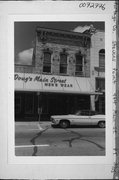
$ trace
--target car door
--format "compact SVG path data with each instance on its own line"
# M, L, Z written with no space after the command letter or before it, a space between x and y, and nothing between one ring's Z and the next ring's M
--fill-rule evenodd
M82 113L82 125L90 125L91 124L91 120L90 111L85 111L83 112Z
M81 112L81 113L79 116L78 114L75 120L75 123L78 125L90 125L91 123L91 119L89 115L89 112L83 112L85 111Z
M90 119L91 125L96 125L98 123L98 119L96 113L93 111L91 111L90 114Z

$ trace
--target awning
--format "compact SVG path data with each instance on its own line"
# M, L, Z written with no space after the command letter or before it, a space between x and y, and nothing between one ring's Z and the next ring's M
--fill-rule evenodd
M92 95L101 94L103 93L97 92L95 92L95 90L91 82L91 80L90 78L82 77L73 77L67 76L49 75L38 74L22 73L15 73L14 77L15 81L15 90L18 91L28 91L45 92L52 92L65 93L69 93L86 94L90 94Z

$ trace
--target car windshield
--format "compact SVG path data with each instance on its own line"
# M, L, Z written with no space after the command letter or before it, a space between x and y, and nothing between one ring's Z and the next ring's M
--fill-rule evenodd
M100 113L94 112L96 111L84 110L79 110L75 112L75 115L87 116L91 116L99 114Z
M75 115L81 115L81 111L77 111L76 110Z

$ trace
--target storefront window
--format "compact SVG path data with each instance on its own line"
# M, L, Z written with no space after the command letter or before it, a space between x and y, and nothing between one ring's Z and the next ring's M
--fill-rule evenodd
M105 97L103 96L99 96L98 101L97 100L95 105L96 105L95 109L96 107L96 111L102 114L105 114Z
M102 48L99 52L99 67L105 69L105 50L103 49Z
M96 78L96 90L102 91L100 90L105 90L105 79L103 78Z
M77 76L83 75L83 56L81 54L77 54L76 56L76 60L75 71L75 75L79 75Z
M26 94L25 99L25 114L33 114L34 110L34 98L33 94Z
M67 54L63 53L61 53L60 56L60 73L67 74Z
M15 113L18 114L21 112L21 96L16 96L15 101Z
M43 68L43 72L45 72L50 73L51 71L51 53L49 52L44 52L44 57Z

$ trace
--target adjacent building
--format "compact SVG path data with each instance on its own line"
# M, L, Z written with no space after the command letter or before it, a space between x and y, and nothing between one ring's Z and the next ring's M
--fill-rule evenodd
M101 113L105 113L105 57L104 32L100 32L96 31L93 34L87 31L83 33L64 31L52 29L37 27L36 32L35 47L34 45L32 65L23 65L15 64L15 120L30 120L34 121L38 120L38 115L40 111L41 116L41 120L50 120L50 115L61 114L66 114L73 113L80 109L80 110L89 109L96 110Z
M94 101L92 100L94 103L94 109L99 112L105 114L105 35L104 31L95 30L97 31L93 34L92 33L91 40L92 45L91 48L91 67L90 65L91 72L90 76L93 87L95 87L95 91L99 92L103 93L102 94L95 96L95 100Z

